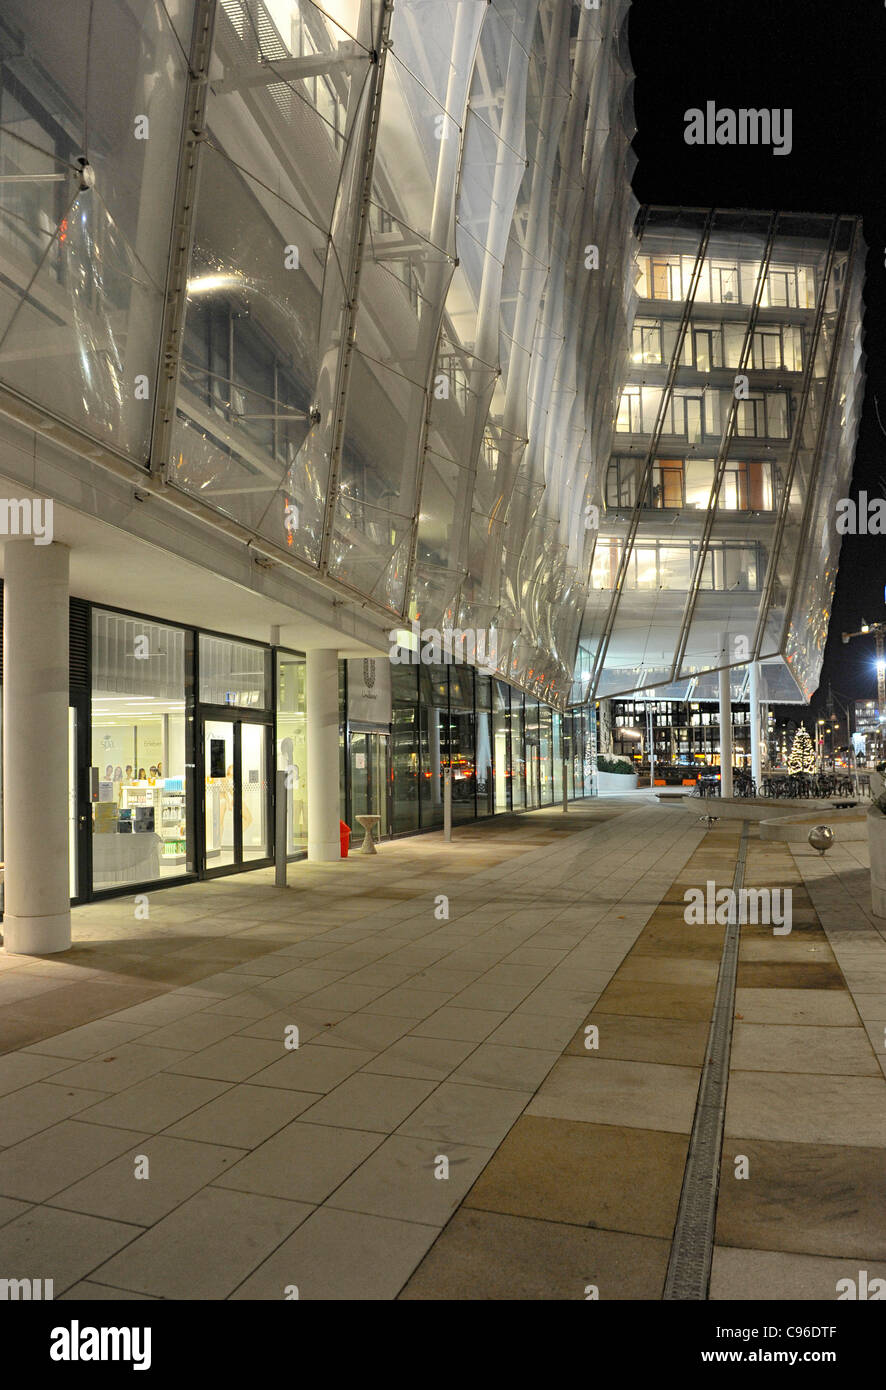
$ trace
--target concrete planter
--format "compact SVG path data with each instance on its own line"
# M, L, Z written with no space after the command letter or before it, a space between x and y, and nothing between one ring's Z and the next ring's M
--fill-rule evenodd
M623 792L638 788L638 774L625 774L597 771L597 792Z
M867 827L871 872L871 884L872 910L875 915L886 918L886 816L873 805L867 812Z

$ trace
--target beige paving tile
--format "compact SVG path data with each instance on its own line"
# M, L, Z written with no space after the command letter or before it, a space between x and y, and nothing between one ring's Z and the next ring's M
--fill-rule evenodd
M0 1057L0 1097L9 1094L66 1068L70 1065L68 1058L40 1055L31 1050L10 1052Z
M170 1066L166 1069L177 1074L205 1077L222 1081L243 1081L286 1055L282 1042L234 1035L228 1037Z
M320 1045L341 1046L380 1052L408 1032L419 1021L419 1017L386 1017L382 1014L364 1011L353 1014L332 1027L316 1033L316 1042Z
M60 1297L59 1301L156 1301L152 1296L114 1288L89 1281L82 1281L75 1284Z
M158 1047L146 1047L139 1043L129 1043L89 1060L72 1065L54 1078L57 1084L84 1087L106 1092L117 1092L126 1089L175 1062L184 1060L188 1054L184 1051Z
M639 981L697 985L716 985L720 963L691 956L685 958L654 956L630 955L619 968L619 981Z
M597 1012L631 1016L640 1016L709 1021L713 1004L714 985L672 984L661 982L622 980L619 974L606 989L596 1004Z
M869 993L853 990L852 998L859 1015L865 1023L873 1022L886 1023L886 994Z
M589 1286L595 1286L601 1300L659 1299L662 1293L670 1246L669 1241L614 1232L586 1230L576 1226L463 1209L454 1216L400 1296L408 1300L587 1300Z
M127 1152L79 1181L65 1187L49 1200L50 1205L143 1226L153 1225L241 1158L244 1150L163 1136L142 1139ZM136 1171L143 1171L146 1158L148 1177L136 1177Z
M28 1052L68 1059L88 1059L107 1052L111 1049L149 1034L150 1029L145 1025L97 1020L33 1044L28 1048Z
M479 1045L453 1073L450 1079L454 1082L509 1089L533 1094L559 1058L560 1052L536 1050L526 1047L508 1047L487 1041Z
M170 992L119 1011L108 1016L104 1021L109 1022L128 1022L147 1025L155 1028L203 1009L207 1003L206 998L198 995L175 991Z
M648 1017L625 1017L614 1014L602 1014L592 1011L573 1036L566 1051L568 1055L652 1062L700 1067L703 1062L710 1025L703 1020L683 1020ZM596 1028L596 1034L587 1032L587 1028ZM596 1047L587 1047L588 1041L596 1043Z
M242 1024L238 1018L229 1018L202 1012L198 1012L166 1024L143 1035L139 1040L142 1045L191 1052L195 1052L204 1049L238 1031Z
M806 1075L793 1072L733 1071L730 1077L726 1116L726 1135L810 1143L826 1143L886 1147L886 1081L881 1077Z
M31 1204L26 1202L5 1197L0 1197L0 1227L13 1220L17 1216L21 1215L30 1208Z
M170 1136L245 1149L253 1149L284 1127L306 1108L316 1102L316 1094L244 1084L234 1086L171 1126L166 1132Z
M737 1070L754 1070L855 1075L879 1075L879 1068L865 1030L860 1026L854 1027L762 1024L735 1022L733 1033L731 1067Z
M526 1114L681 1133L689 1133L695 1108L700 1073L695 1068L606 1059L587 1060L575 1057L564 1057L557 1064L527 1108Z
M212 1100L228 1088L226 1083L204 1078L193 1078L171 1073L158 1073L137 1084L128 1090L101 1100L83 1112L80 1118L89 1123L130 1128L139 1128L151 1133L156 1133Z
M732 1137L724 1145L718 1203L716 1237L719 1244L818 1255L886 1259L886 1205L883 1201L883 1149L830 1144L803 1144ZM736 1157L740 1153L747 1159L746 1178L736 1178Z
M369 1004L387 992L383 986L376 986L351 984L345 980L314 991L304 996L306 1006L317 1009L340 1009L348 1012L366 1009Z
M466 1207L583 1226L671 1238L679 1202L689 1137L672 1133L536 1117L525 1114L516 1123L466 1198Z
M445 990L420 989L402 985L386 993L365 1008L367 1014L380 1014L389 1017L401 1017L416 1021L428 1018L452 998L454 992Z
M37 1082L10 1093L0 1100L0 1146L12 1146L103 1099L104 1092L52 1084L48 1082Z
M12 1270L39 1270L40 1274L27 1277L53 1280L55 1298L88 1274L127 1244L141 1231L138 1227L40 1205L35 1206L3 1227L2 1243L4 1268Z
M365 1065L363 1072L376 1073L432 1080L443 1080L468 1056L475 1046L474 1042L460 1042L448 1039L407 1035L400 1039Z
M430 1097L401 1124L398 1132L431 1141L442 1146L448 1143L460 1143L483 1148L493 1148L500 1142L524 1107L527 1099L526 1093L447 1081L440 1084Z
M417 1025L412 1031L417 1036L437 1037L457 1041L481 1041L508 1017L507 1012L500 1010L467 1009L459 1006L448 1005L439 1010L424 1022Z
M217 1186L272 1196L280 1196L314 1204L322 1202L382 1141L382 1134L307 1123L296 1120L274 1135L217 1180Z
M435 1082L392 1075L371 1074L360 1072L347 1078L335 1089L302 1113L300 1119L306 1123L317 1123L389 1134L435 1089Z
M95 1281L160 1297L187 1300L224 1299L311 1213L306 1204L207 1186L131 1243L127 1249L93 1269Z
M121 1153L144 1138L140 1132L106 1127L74 1120L60 1122L22 1142L0 1152L0 1194L33 1202L43 1202L78 1179L100 1168Z
M851 1279L858 1288L861 1268L867 1271L868 1284L875 1278L886 1279L886 1263L811 1256L768 1251L733 1249L714 1246L709 1298L714 1301L812 1301L833 1302L846 1290L837 1288L842 1279Z
M493 1149L450 1143L445 1154L439 1153L439 1146L427 1140L395 1135L388 1138L328 1199L327 1206L443 1227L492 1155Z
M489 1035L488 1042L497 1045L521 1047L543 1051L555 1051L559 1054L570 1040L573 1031L571 1020L533 1012L521 1006Z
M437 1235L435 1227L324 1207L314 1213L233 1295L234 1299L278 1299L284 1297L284 1289L296 1284L300 1300L393 1300Z
M353 1072L372 1059L375 1054L364 1049L336 1048L309 1044L292 1051L251 1076L252 1084L322 1093L331 1090Z
M824 1026L853 1027L858 1025L858 1014L847 992L826 989L737 988L736 993L735 1018L750 1023L801 1024Z
M298 1027L301 1044L334 1028L337 1023L348 1019L348 1013L343 1011L309 1010L299 1002L284 1010L278 1010L262 1018L249 1022L241 1020L240 1035L284 1040L288 1035L287 1030L294 1025Z

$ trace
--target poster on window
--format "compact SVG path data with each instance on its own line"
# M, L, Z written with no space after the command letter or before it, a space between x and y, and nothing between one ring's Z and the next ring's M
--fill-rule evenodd
M392 710L390 664L386 655L373 658L357 658L347 660L348 706L348 717L351 722L387 728L391 724Z

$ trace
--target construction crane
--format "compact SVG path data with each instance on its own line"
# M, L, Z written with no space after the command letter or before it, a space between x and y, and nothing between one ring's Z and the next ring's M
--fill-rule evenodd
M884 643L886 643L886 623L867 624L862 620L860 628L857 632L842 633L842 644L848 644L851 639L862 635L873 636L875 642L876 658L878 720L882 739L886 722L886 659L884 659Z

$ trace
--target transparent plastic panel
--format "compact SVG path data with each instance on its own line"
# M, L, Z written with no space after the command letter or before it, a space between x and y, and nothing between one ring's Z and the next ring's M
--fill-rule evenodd
M7 47L0 55L0 162L0 233L5 287L0 298L0 379L137 461L147 464L179 142L181 134L187 67L179 39L162 4L142 0L123 7L108 0L73 0L59 26L58 7L47 0L9 0L3 14ZM51 359L56 369L51 375L35 370L35 363ZM187 5L176 12L187 23Z
M200 192L188 281L188 298L170 477L180 486L304 559L318 561L327 476L311 476L300 453L311 425L309 417L320 367L319 340L324 270L328 279L338 274L334 256L324 265L325 234L281 196L247 174L216 148L207 144L202 153Z

